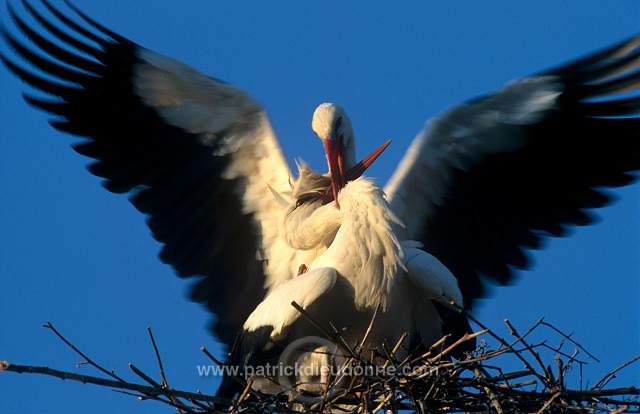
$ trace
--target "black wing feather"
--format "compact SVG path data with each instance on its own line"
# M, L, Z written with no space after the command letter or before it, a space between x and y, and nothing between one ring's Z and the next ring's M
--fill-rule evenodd
M161 259L174 267L180 277L200 276L201 280L194 285L192 299L205 303L218 317L214 330L223 343L232 344L241 323L264 295L262 263L256 258L257 242L250 215L242 214L242 203L236 196L241 179L225 180L220 178L230 161L230 156L213 156L218 142L214 139L202 144L196 135L174 126L169 125L134 93L132 82L134 65L139 62L138 45L106 29L74 9L97 33L81 26L45 1L45 5L58 20L57 24L46 19L26 2L24 6L51 36L87 56L83 57L66 48L60 47L34 31L10 8L12 18L27 40L37 47L41 54L31 51L4 28L1 33L8 45L31 66L38 70L37 74L25 70L6 56L1 57L8 69L31 86L59 100L53 101L32 97L24 97L29 104L56 116L50 123L58 129L87 139L74 147L77 152L95 159L88 168L90 172L105 179L104 187L113 193L130 193L131 201L138 210L148 215L148 224L155 238L164 245L160 254ZM78 36L71 36L61 29L73 31ZM224 245L234 247L223 251Z
M632 172L640 169L640 97L610 96L631 91L637 92L640 87L638 36L605 51L537 76L556 76L564 88L555 105L543 119L535 123L519 126L518 134L525 134L526 144L516 151L488 155L467 171L455 170L448 195L426 222L420 239L425 242L425 249L440 259L458 277L467 306L484 293L481 275L502 284L508 284L514 277L514 268L525 269L531 264L525 249L540 249L545 236L563 237L571 225L584 226L595 220L586 210L605 206L611 198L601 190L605 187L617 187L629 184L637 178ZM485 97L469 103L482 103Z

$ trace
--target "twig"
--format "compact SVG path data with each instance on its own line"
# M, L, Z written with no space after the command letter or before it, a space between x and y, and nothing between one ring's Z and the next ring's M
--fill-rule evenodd
M531 332L538 326L543 322L541 318L537 324L532 328L527 331L524 336L519 335L518 331L513 326L507 318L504 321L508 327L511 335L516 337L518 341L522 343L526 347L540 367L546 378L549 385L551 385L554 379L550 372L549 372L540 358L539 353L534 351L525 340L525 336Z
M77 348L69 341L53 326L51 322L47 321L47 323L42 327L49 329L60 339L67 345L75 352L83 358L85 362L91 365L109 376L118 380L122 382L127 382L121 378L112 371L107 370L95 362Z
M606 385L609 381L615 377L615 373L639 360L640 360L640 354L629 361L619 366L610 372L606 375L594 385L591 390L600 389Z
M109 387L119 389L125 389L138 392L148 396L174 395L190 399L190 398L217 403L226 404L231 404L230 400L223 398L189 392L172 390L165 390L160 387L156 387L132 383L120 380L114 380L56 370L47 367L29 366L9 363L8 361L0 361L0 371L6 371L18 373L38 374L50 376L65 380L70 380L80 382L86 384L91 384Z
M487 393L490 399L492 404L495 408L498 413L498 414L502 414L503 410L501 406L498 398L495 394L491 389L491 388L487 386L483 386L483 388ZM483 377L481 370L479 367L475 367L477 368L474 368L474 372L479 379Z
M371 320L365 333L362 339L356 346L354 351L355 351L358 356L359 356L368 338L373 326L380 308L380 305L378 305L375 310L372 316Z
M510 344L470 316L483 330L460 338L453 344L443 349L444 340L438 342L427 352L420 355L409 355L400 362L396 361L396 354L406 339L403 334L391 350L385 341L370 362L360 356L362 349L356 349L359 353L353 353L337 330L319 329L338 346L344 345L351 356L347 358L341 373L347 374L346 367L374 367L373 373L353 374L349 380L347 389L340 389L327 400L327 394L318 393L312 404L296 403L295 407L307 414L323 414L328 411L335 414L343 412L373 413L383 409L389 412L410 411L419 414L446 412L491 412L500 413L521 412L536 413L551 412L555 413L576 412L602 414L624 412L640 412L640 390L634 387L603 389L619 370L639 360L639 356L611 371L592 388L585 390L566 389L564 383L573 363L578 362L582 369L582 362L577 360L578 349L563 362L561 348L569 337L541 320L522 335L506 320L507 325L516 339ZM286 394L262 395L252 389L251 383L247 384L238 399L233 401L223 398L169 389L159 351L153 336L149 331L163 383L157 382L130 363L131 370L150 385L131 383L123 380L98 365L76 348L49 324L49 328L74 351L110 378L99 378L54 370L49 368L12 365L5 361L0 363L0 371L41 374L109 387L117 392L164 403L184 413L211 414L222 408L234 414L264 413L301 414L292 410ZM460 361L448 357L451 350L462 342L485 334L499 342L497 349L491 349L492 344L482 340L476 349ZM547 346L548 338L540 343L530 343L524 339L540 325L548 326L563 337L557 349ZM495 361L506 357L515 358L525 363L526 370L505 373ZM555 369L545 362L538 350L541 346L555 351ZM203 347L202 351L219 366L225 366ZM391 364L408 369L378 370ZM247 401L250 393L258 398L259 402ZM302 310L301 314L313 324L313 319ZM357 344L366 344L367 333ZM531 355L537 360L532 365L528 361Z
M203 346L201 346L200 349L204 354L216 364L219 368L223 367L224 363L216 358Z
M512 346L508 344L505 340L494 333L481 323L475 318L471 315L469 313L465 312L468 318L471 320L483 329L486 329L488 334L498 341L509 350L513 350ZM534 370L526 359L518 352L513 352L514 355L523 362L528 369L539 379L544 382L546 377L540 375Z
M467 341L485 333L489 331L484 330L483 331L477 332L472 334L466 333L454 343L447 347L439 354L431 359L430 362L435 362L435 360L440 360L447 355L454 349L459 345Z
M239 397L237 402L238 403L233 405L232 410L230 410L230 413L233 414L238 412L238 405L242 403L248 396L250 393L253 382L252 380L248 380L245 388L242 393Z
M355 359L360 360L359 356L357 354L346 342L341 336L328 330L315 321L303 308L294 301L290 303L303 317L322 333L329 339L335 342L342 350L347 352L349 355Z
M545 404L535 413L537 414L541 414L548 406L552 404L555 399L561 395L561 394L562 393L558 392L555 394L545 402Z
M568 335L561 331L559 329L552 325L546 322L541 322L542 325L546 326L555 331L563 337L572 343L585 353L591 358L597 362L600 362L600 360L590 353L581 345L570 337L572 335Z
M146 382L150 384L151 386L159 388L165 388L151 378L136 367L133 364L129 363L128 365L132 371Z
M158 365L158 367L162 382L162 387L166 389L170 388L165 374L161 357L156 343L154 337L152 330L150 326L148 326L147 329ZM184 404L178 400L174 397L171 397L173 404ZM182 411L179 407L178 410L180 412Z
M157 361L160 375L162 380L162 386L165 388L169 388L169 385L165 375L163 365L158 348L155 341L150 325L147 329Z

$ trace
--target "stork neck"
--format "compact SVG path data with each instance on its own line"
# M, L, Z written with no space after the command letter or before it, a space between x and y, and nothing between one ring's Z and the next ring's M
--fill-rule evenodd
M323 206L321 200L316 202L314 206L307 206L302 210L284 217L281 226L281 233L286 243L292 248L302 250L309 250L329 246L332 242L340 226L342 219L342 213L333 203Z

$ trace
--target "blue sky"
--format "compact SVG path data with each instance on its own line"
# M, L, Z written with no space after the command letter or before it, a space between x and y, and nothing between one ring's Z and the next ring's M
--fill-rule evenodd
M214 1L96 2L75 0L76 5L111 29L155 51L177 58L208 74L247 90L266 107L289 159L300 157L317 169L326 169L321 147L310 128L311 114L320 102L340 103L350 114L362 155L388 138L394 142L368 174L385 183L408 145L425 121L450 106L495 89L511 79L534 73L606 46L639 32L640 6L633 0L616 2L615 8L602 1L474 2L406 2L400 8L391 2L222 2ZM124 198L102 190L99 180L83 170L89 162L68 148L76 139L57 132L46 124L46 116L27 106L19 97L26 88L1 67L0 134L0 287L0 359L96 375L90 367L74 367L79 358L40 325L51 320L74 344L106 366L134 381L127 368L129 361L154 376L157 370L145 327L151 325L162 354L171 387L214 393L217 381L199 377L195 365L209 363L198 349L202 344L223 357L206 327L211 316L185 298L189 286L156 258L160 246L152 239L141 215ZM507 318L523 332L542 316L559 328L574 333L574 338L603 362L590 361L581 374L585 384L595 382L608 371L640 353L640 184L614 192L619 202L598 212L601 223L575 231L570 237L549 242L546 250L533 254L536 264L533 271L522 272L515 286L494 289L491 296L477 304L476 316L503 336L509 336L502 319ZM0 375L0 394L4 412L125 412L167 412L171 409L91 386L40 377L8 373ZM623 370L611 386L639 385L640 365ZM6 10L0 11L4 24L9 23Z

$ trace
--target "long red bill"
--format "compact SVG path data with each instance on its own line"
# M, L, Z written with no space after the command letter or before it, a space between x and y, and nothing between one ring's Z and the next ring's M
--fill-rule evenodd
M366 170L382 153L389 145L392 140L388 140L354 166L346 173L345 178L345 183L356 179L360 177Z
M343 178L341 177L332 178L332 189L322 196L323 204L327 204L334 200L341 189L345 186L347 182L357 179L363 174L391 143L391 139L381 145L358 163L347 171ZM335 203L339 206L337 199Z
M342 140L332 139L323 139L328 164L329 172L331 176L331 180L333 193L333 197L337 199L338 192L346 183L345 179L346 175L343 169L344 168L343 159L343 145Z

